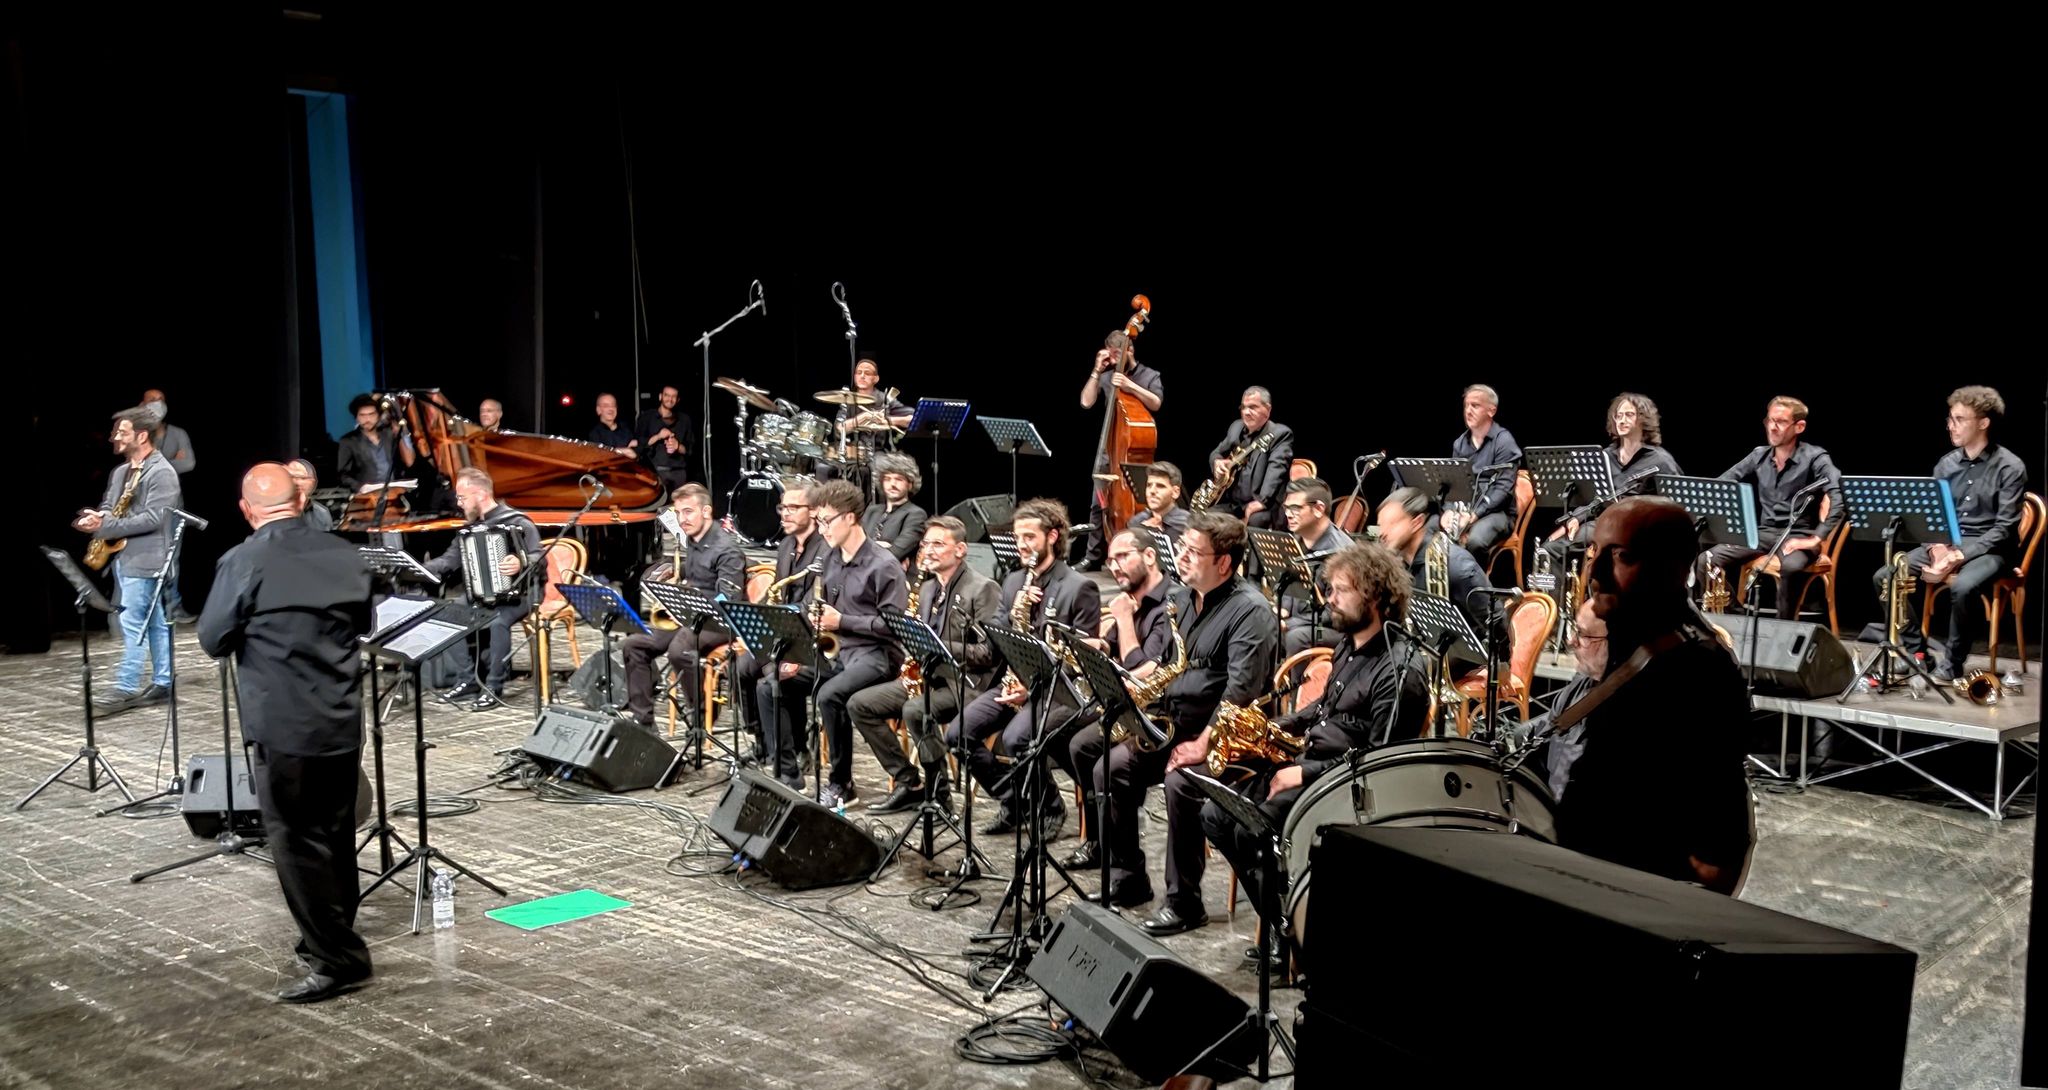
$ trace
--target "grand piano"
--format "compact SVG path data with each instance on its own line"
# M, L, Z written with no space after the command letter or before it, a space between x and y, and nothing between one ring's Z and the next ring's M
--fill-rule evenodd
M437 389L395 392L384 396L386 419L403 421L415 444L451 482L458 470L474 466L492 475L497 499L530 517L538 526L566 526L583 507L589 492L586 476L611 489L577 524L585 526L615 526L654 520L665 497L665 487L652 469L633 456L586 441L503 430L489 430L457 413ZM410 511L395 498L373 491L353 495L338 528L405 532L456 529L464 524L460 516Z

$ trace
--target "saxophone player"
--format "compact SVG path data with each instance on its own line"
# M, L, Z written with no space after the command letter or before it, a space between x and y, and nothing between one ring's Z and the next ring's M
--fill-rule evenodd
M1424 728L1428 704L1427 667L1419 653L1405 641L1395 645L1384 623L1404 620L1413 587L1404 558L1378 542L1347 545L1324 563L1330 623L1340 634L1324 695L1291 715L1274 720L1270 727L1307 741L1298 760L1276 766L1262 762L1247 793L1276 825L1283 827L1288 813L1305 788L1331 769L1344 764L1350 753L1418 736ZM1257 861L1263 846L1213 802L1205 802L1200 813L1203 831L1234 868L1249 897L1267 919L1279 919L1281 890L1268 883Z
M847 702L853 722L894 784L890 796L867 809L871 813L892 813L915 809L929 796L950 810L950 785L946 773L946 752L938 725L952 721L963 705L988 686L995 655L978 626L1000 618L1001 598L998 584L966 564L967 530L958 518L943 515L931 519L926 526L912 597L914 615L933 630L962 669L962 683L926 672L922 677L920 694L913 695L905 677L890 678L859 691ZM916 761L909 760L886 721L899 718L915 745Z
M803 709L805 698L815 680L815 670L792 663L776 663L773 677L764 677L764 663L751 648L734 663L736 691L752 695L753 724L758 740L757 756L783 783L797 789L801 784L799 754L802 749ZM776 548L774 604L788 604L810 598L815 576L807 573L822 562L826 543L817 531L810 496L812 485L802 478L788 478L784 482L784 499L777 512L784 536Z
M1062 558L1068 549L1068 510L1057 500L1038 498L1019 505L1014 512L1014 528L1021 569L1008 575L1002 586L1001 607L1011 626L1041 634L1048 619L1088 632L1100 623L1100 593L1094 582L1071 568ZM1030 818L1021 808L1021 794L1014 778L995 789L1004 774L985 741L1000 732L1005 752L1015 754L1028 750L1036 725L1024 691L996 687L969 702L946 736L948 747L959 747L964 733L968 770L1000 804L996 818L981 831L991 836L1011 831ZM1056 839L1066 811L1056 792L1042 789L1049 840Z
M822 669L815 697L822 729L830 732L831 779L819 788L819 803L839 810L858 797L852 781L853 726L847 704L855 693L897 676L903 656L881 615L884 609L901 610L905 603L905 575L901 563L879 544L868 538L859 521L866 505L860 489L843 479L821 483L813 496L814 511L827 547L820 583L815 587L813 624L820 635L836 638L840 650Z
M1135 820L1146 790L1164 780L1169 750L1141 751L1127 744L1110 747L1107 782L1103 778L1104 730L1099 722L1080 729L1064 749L1056 748L1053 755L1071 779L1083 787L1085 806L1092 821L1106 821L1112 868L1108 902L1118 907L1134 907L1153 899ZM1167 601L1174 584L1165 578L1158 556L1167 546L1148 529L1134 525L1115 536L1109 547L1109 568L1122 592L1110 600L1101 638L1087 641L1117 660L1132 677L1141 680L1151 677L1166 663L1173 641ZM1091 835L1064 862L1069 868L1099 867L1098 839ZM1103 795L1115 796L1109 811L1116 819L1104 818Z

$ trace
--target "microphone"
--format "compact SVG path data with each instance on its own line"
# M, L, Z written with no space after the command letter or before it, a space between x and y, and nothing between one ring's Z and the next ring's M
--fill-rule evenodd
M1525 590L1518 588L1475 587L1466 596L1468 603L1471 598L1475 596L1498 597L1512 601L1520 601L1525 595Z
M613 491L593 474L584 474L581 479L584 482L596 488L598 496L611 495Z
M1827 478L1823 477L1812 482L1807 486L1799 490L1791 499L1795 501L1817 492L1825 490L1829 486L1830 482Z
M178 508L173 508L168 512L172 515L194 524L199 530L204 531L209 527L209 520L195 515Z
M755 279L751 286L753 301L759 305L761 313L765 316L766 312L765 301L765 291L760 281Z

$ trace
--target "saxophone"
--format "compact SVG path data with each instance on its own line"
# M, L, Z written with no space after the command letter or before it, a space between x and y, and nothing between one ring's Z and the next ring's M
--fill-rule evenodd
M112 540L96 538L89 542L82 562L93 571L102 570L111 560L114 555L126 547L127 539ZM131 466L122 491L110 513L109 518L119 518L127 515L143 473L140 466Z
M1174 737L1172 720L1164 715L1154 716L1145 709L1162 699L1166 690L1188 667L1189 658L1185 641L1178 622L1176 606L1170 599L1166 605L1175 658L1173 664L1165 665L1146 678L1129 682L1129 696L1141 719L1150 724L1151 729L1134 734L1121 722L1111 725L1110 743L1128 742L1140 752L1154 752L1170 744Z
M814 564L798 570L787 577L770 584L763 594L764 604L775 605L785 604L783 600L785 589L801 579L818 574L821 570L821 565Z
M824 583L822 576L813 583L813 599L809 612L809 619L814 629L820 624L824 607ZM839 651L839 640L835 633L821 631L816 634L816 646L818 653L828 659L836 659Z
M907 657L900 669L899 679L907 695L912 698L919 696L923 689L921 666L915 659ZM920 605L920 592L924 581L929 572L921 552L918 563L914 569L914 577L908 593L906 614L914 619L918 616Z
M1027 565L1024 579L1013 601L1009 616L1010 627L1019 632L1027 632L1030 628L1030 615L1032 607L1026 593L1034 586L1037 576L1035 566ZM1005 699L1013 699L1024 692L1024 687L1012 669L1007 669L1000 684L1000 696Z
M1906 623L1906 605L1909 595L1917 589L1917 579L1912 572L1909 553L1897 553L1892 559L1892 574L1891 585L1888 589L1890 596L1890 607L1888 615L1887 640L1895 647L1900 646L1899 641L1900 634Z
M1307 737L1291 735L1272 725L1258 704L1270 699L1270 695L1246 707L1226 702L1219 705L1211 729L1211 740L1207 763L1212 776L1220 777L1233 765L1240 767L1246 758L1258 758L1276 765L1288 764L1298 759L1306 747Z

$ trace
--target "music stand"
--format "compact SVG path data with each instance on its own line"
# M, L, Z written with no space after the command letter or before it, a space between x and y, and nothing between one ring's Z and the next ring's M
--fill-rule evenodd
M1004 571L1016 570L1021 567L1020 555L1017 548L1014 533L989 532L988 542L998 561L999 568L997 578L1001 578Z
M1274 608L1277 616L1286 585L1291 581L1309 590L1308 603L1312 646L1319 642L1320 621L1323 611L1320 592L1315 583L1315 574L1308 565L1307 557L1298 537L1288 530L1248 529L1249 537L1260 560L1262 578L1271 577L1274 588Z
M960 883L980 875L980 868L994 869L985 856L971 843L971 810L964 825L941 804L937 793L941 786L935 776L926 783L926 796L906 826L882 856L869 881L876 881L900 852L913 833L922 829L920 854L929 860L936 857L935 824L944 823L964 849ZM935 680L949 676L958 687L962 676L961 668L934 631L924 621L890 607L881 612L882 619L920 669L924 680L921 694L927 723L931 723L931 692ZM930 904L934 912L942 908L960 886L958 881L947 894Z
M86 764L88 775L84 790L93 795L104 786L99 779L100 772L105 773L107 783L117 788L131 804L135 797L96 746L94 713L92 707L92 670L87 627L85 623L87 607L112 615L120 611L97 588L66 552L44 545L39 550L75 590L74 607L78 617L81 655L81 698L84 708L84 741L77 754L16 803L14 810L20 810L82 761Z
M815 695L823 668L816 644L816 635L801 607L724 600L717 603L724 622L761 662L763 677L777 678L779 664L787 662L814 670L811 691L806 701L806 725L814 740L820 729ZM812 746L815 799L822 801L822 744Z
M1480 637L1474 633L1464 613L1447 598L1418 591L1411 595L1408 623L1418 636L1429 643L1423 650L1434 659L1438 685L1433 691L1438 691L1451 682L1449 656L1453 650L1462 651L1474 661L1486 662L1487 655ZM1438 708L1440 724L1442 715L1454 709Z
M623 617L635 629L645 634L651 631L645 622L613 587L598 584L556 583L556 588L580 620L600 628L603 638L602 680L604 699L599 711L616 716L618 709L611 699L614 693L610 651L613 623Z
M938 485L940 469L939 440L956 440L971 411L970 401L930 398L920 398L902 438L929 438L933 440L932 481L932 509L937 510L940 506Z
M404 550L386 546L365 544L357 546L357 550L373 573L395 580L400 577L422 580L437 586L443 583L441 579Z
M1276 1040L1292 1064L1295 1060L1294 1044L1271 1005L1271 966L1267 951L1273 929L1285 934L1284 921L1271 918L1259 902L1265 898L1254 898L1254 909L1259 919L1259 1004L1241 1024L1207 1047L1182 1068L1183 1073L1195 1069L1250 1029L1257 1043L1257 1069L1253 1076L1263 1084L1270 1076L1270 1047ZM1198 771L1184 770L1185 778L1236 823L1254 835L1259 847L1258 866L1262 891L1275 891L1283 879L1277 868L1282 854L1281 831L1255 803L1221 782Z
M1151 727L1143 711L1132 703L1126 684L1126 674L1120 665L1108 655L1077 639L1069 639L1069 647L1100 711L1098 722L1103 733L1103 745L1098 768L1103 787L1098 793L1096 834L1103 907L1116 911L1108 896L1111 883L1111 861L1107 837L1108 829L1106 793L1110 782L1111 735L1115 726L1122 723L1131 738L1142 737Z
M1534 490L1533 506L1569 509L1613 493L1612 463L1604 447L1593 445L1524 447L1525 462ZM1589 492L1585 501L1577 499Z
M1845 514L1852 539L1883 541L1890 618L1897 614L1898 575L1895 558L1897 544L1942 543L1959 546L1961 535L1949 481L1931 477L1846 477L1841 478ZM1923 663L1905 651L1888 625L1885 639L1862 670L1836 699L1845 703L1866 677L1874 676L1880 694L1911 678L1894 677L1890 663L1894 655L1951 705L1955 700L1948 687L1932 676Z
M493 612L448 600L437 609L415 613L387 629L380 637L363 645L372 656L395 661L412 673L416 693L419 689L419 674L422 662L492 623ZM424 735L423 700L414 699L417 842L363 890L359 903L385 882L417 863L412 934L419 934L430 888L429 863L436 858L503 898L507 893L502 889L429 843L426 765L429 746Z
M1655 493L1672 499L1681 505L1701 529L1701 546L1730 545L1757 551L1759 539L1753 486L1747 483L1711 478L1658 474L1654 482Z
M1455 502L1471 504L1477 500L1476 478L1469 458L1396 458L1387 463L1399 487L1419 487L1434 499L1440 508L1447 503Z
M371 690L369 706L376 802L375 822L356 849L358 855L373 839L380 844L379 873L392 867L394 859L390 844L395 841L408 852L410 848L389 821L386 772L383 756L384 742L383 720L388 713L379 693L379 668L373 660L368 668ZM373 615L373 631L358 642L365 643L382 640L395 633L402 627L440 608L440 601L423 597L390 596L376 603ZM410 684L410 675L402 674L401 686Z
M692 641L691 693L695 704L693 721L689 723L690 739L683 748L694 748L693 769L702 769L704 745L709 733L706 727L706 712L702 695L702 654L697 651L702 629L709 623L731 631L720 619L719 604L699 590L672 583L648 582L643 587L679 624L690 629ZM729 780L739 762L737 751L712 738L711 742L726 753ZM677 702L672 689L668 698L673 706ZM735 741L737 741L738 719L734 716Z
M1008 418L992 418L985 415L977 418L990 437L998 452L1009 454L1012 460L1012 496L1017 495L1017 456L1021 454L1045 457L1051 457L1051 452L1032 423L1028 420Z

